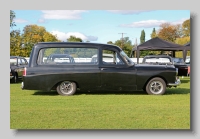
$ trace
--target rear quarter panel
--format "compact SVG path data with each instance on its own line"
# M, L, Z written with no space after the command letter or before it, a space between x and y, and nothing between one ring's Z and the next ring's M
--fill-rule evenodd
M69 66L52 66L48 67L37 67L27 68L27 76L23 76L24 84L24 89L37 90L48 90L46 91L52 90L54 86L63 81L73 81L77 83L78 87L84 90L84 88L96 88L99 86L100 82L100 78L98 72L99 74L99 68L96 66L90 66L90 68L79 67Z

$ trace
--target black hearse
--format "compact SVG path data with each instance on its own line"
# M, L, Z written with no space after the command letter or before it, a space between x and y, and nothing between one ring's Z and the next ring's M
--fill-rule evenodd
M31 90L43 90L48 91L53 90L57 90L58 94L65 96L73 95L76 91L78 89L85 91L128 91L143 90L152 95L161 95L165 93L167 87L177 86L180 84L180 80L176 78L178 72L174 66L175 65L163 65L135 64L125 53L120 47L114 45L93 43L62 42L42 42L44 43L39 43L34 46L31 53L29 62L29 66L25 68L23 76L22 89ZM105 57L105 55L109 55L109 57ZM66 58L64 56L65 54Z

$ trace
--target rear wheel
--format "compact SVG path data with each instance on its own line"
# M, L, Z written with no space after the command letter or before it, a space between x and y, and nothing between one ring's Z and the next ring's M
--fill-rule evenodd
M58 85L56 89L58 94L62 95L63 96L68 96L73 95L76 91L76 84L73 82L68 81L64 81L62 82Z
M151 95L161 95L165 93L166 89L166 84L164 80L158 77L151 79L146 86L146 92Z

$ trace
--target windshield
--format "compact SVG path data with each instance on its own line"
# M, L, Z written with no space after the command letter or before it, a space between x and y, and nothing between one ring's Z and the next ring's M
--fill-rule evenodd
M177 64L185 64L184 60L182 59L184 58L173 58L173 62Z
M134 64L132 60L128 57L124 51L121 51L120 54L126 62L128 65L133 65Z

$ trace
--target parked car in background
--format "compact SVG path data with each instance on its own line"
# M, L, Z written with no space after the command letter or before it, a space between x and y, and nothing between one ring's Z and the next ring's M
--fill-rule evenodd
M190 76L190 70L191 72L190 67L190 56L187 56L185 62L188 67L188 71L187 75Z
M14 83L15 83L19 80L17 79L22 79L23 71L24 71L24 67L27 67L28 66L28 62L27 61L24 57L16 56L10 56L10 81Z
M190 64L190 56L186 56L185 64L186 62L186 64Z
M188 71L188 67L185 63L183 59L184 58L176 58L166 55L148 55L144 57L142 63L145 64L150 64L167 65L165 64L170 65L168 64L172 65L176 66L174 67L178 69L178 76L187 76Z
M73 57L68 54L51 54L51 55L47 57L46 62L47 63L53 63L51 62L56 63L74 63L75 61Z
M129 58L135 63L137 63L137 58L133 57L135 58ZM138 60L139 64L142 63L143 59L144 58L139 58L139 62Z
M172 57L171 57L167 55L148 55L144 57L142 63L142 64L146 64L161 65L173 65L173 61Z
M178 76L188 76L188 65L184 62L183 58L177 58L173 57L173 59L172 57L174 65L177 69L178 67Z
M165 93L167 87L174 87L179 86L181 82L177 77L177 71L174 65L148 65L136 64L133 62L131 60L120 47L113 45L105 44L91 43L65 42L45 42L39 43L33 46L29 62L29 66L25 70L23 76L23 81L20 87L25 90L43 90L45 91L56 90L59 95L68 96L73 95L76 91L78 89L82 91L92 92L93 91L128 91L143 90L147 92L147 94L154 95L161 95ZM74 59L79 58L86 58L91 60L85 61L77 61L69 60L68 62L62 61L56 62L56 57L61 55L65 52L69 52L67 54L69 57ZM44 57L48 58L44 62ZM49 59L52 62L48 62ZM52 58L53 55L55 58Z

